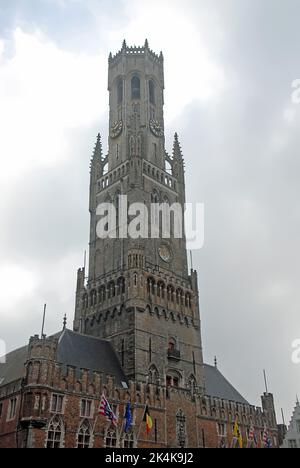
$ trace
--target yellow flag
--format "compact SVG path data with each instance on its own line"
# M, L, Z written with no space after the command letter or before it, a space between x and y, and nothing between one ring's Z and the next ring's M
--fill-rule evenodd
M238 421L236 420L234 428L233 434L237 441L239 445L239 448L243 448L243 442L242 435L239 429Z

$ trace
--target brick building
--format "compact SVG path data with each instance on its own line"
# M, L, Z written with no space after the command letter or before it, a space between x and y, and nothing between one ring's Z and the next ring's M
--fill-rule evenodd
M121 51L109 59L110 128L108 155L103 154L101 140L98 136L91 163L90 206L91 217L89 267L78 270L75 315L73 331L65 329L53 337L32 337L28 346L8 354L6 364L0 364L0 447L155 447L230 447L234 442L233 428L237 421L245 446L254 444L249 434L255 432L258 445L262 445L265 433L275 447L278 437L273 395L263 394L261 409L250 405L221 374L217 367L203 364L197 272L188 268L185 233L180 238L174 234L175 226L171 227L169 238L163 237L160 225L154 236L134 238L120 234L132 213L123 220L120 210L126 195L126 207L141 201L149 211L153 204L179 205L184 218L185 190L184 159L176 133L172 156L166 152L164 130L164 63L162 54L158 55L151 51L147 41L143 47L128 47L124 41ZM105 230L115 235L103 238L98 233L99 213L96 208L103 203L111 203L115 208L116 222L105 225ZM97 413L102 393L106 396L119 419L116 429ZM133 424L129 432L124 432L124 413L127 402L131 403ZM147 405L154 423L152 431L147 435L143 417ZM150 228L160 216L158 211L149 221Z

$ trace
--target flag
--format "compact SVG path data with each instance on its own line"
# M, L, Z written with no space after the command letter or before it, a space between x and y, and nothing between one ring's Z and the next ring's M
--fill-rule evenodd
M252 448L254 444L256 447L256 442L255 431L253 426L251 426L249 431L248 442L248 448Z
M146 422L146 429L148 435L150 433L153 426L153 422L149 412L149 409L147 405L146 407L144 417L144 422Z
M254 440L255 448L259 448L259 443L256 433L254 433Z
M263 436L263 440L264 448L270 449L271 447L272 449L272 443L267 430L266 425L264 431Z
M106 396L102 395L100 406L99 414L105 416L108 421L110 421L115 427L117 424L117 417L112 410L109 403L105 397Z
M236 445L238 442L239 448L243 448L243 442L242 435L239 429L238 423L237 419L234 426L233 436L234 434L233 447L234 448L236 448Z
M127 433L130 428L131 428L132 424L133 420L132 422L131 406L129 402L128 401L126 408L125 414L124 417L125 421L124 428L125 432Z

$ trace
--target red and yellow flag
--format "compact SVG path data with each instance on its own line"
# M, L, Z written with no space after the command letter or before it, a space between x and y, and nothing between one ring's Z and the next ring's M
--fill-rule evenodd
M151 417L150 414L148 406L146 406L144 417L144 422L146 422L146 429L148 435L151 431L153 426L153 422Z

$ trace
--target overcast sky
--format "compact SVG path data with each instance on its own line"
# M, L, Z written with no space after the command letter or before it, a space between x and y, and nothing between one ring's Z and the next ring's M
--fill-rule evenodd
M165 106L167 149L170 153L174 131L179 133L186 161L188 201L205 202L205 247L194 255L194 263L199 272L202 325L205 360L210 363L218 356L219 368L251 403L260 404L259 397L264 389L262 370L267 368L270 391L274 392L278 415L282 406L288 420L297 395L300 391L300 365L291 364L292 342L300 336L299 299L300 255L299 243L300 227L299 197L300 193L300 105L291 103L292 82L300 76L300 0L151 0L0 0L0 129L1 187L0 208L1 220L0 243L0 338L6 341L9 349L25 344L31 335L40 332L43 303L48 303L46 331L50 334L61 328L63 315L67 312L69 327L72 326L77 267L82 266L84 251L87 247L89 226L88 203L89 162L98 131L102 133L106 148L108 119L107 58L110 51L118 51L124 38L131 44L142 45L147 36L151 48L165 55L166 95Z

